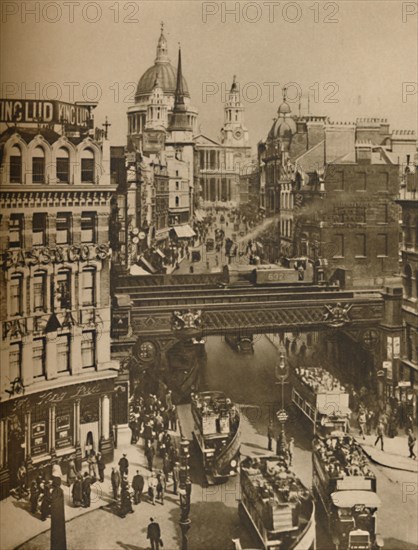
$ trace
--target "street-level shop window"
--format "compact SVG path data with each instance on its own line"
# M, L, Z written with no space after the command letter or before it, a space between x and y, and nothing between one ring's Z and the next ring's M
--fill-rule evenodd
M94 331L87 331L82 334L81 350L82 356L82 368L88 368L95 367L96 361L96 337Z
M33 246L42 246L46 245L47 221L47 213L33 213L33 219L32 223L33 223L32 229L33 237Z
M59 335L57 341L57 372L62 373L69 372L70 368L70 335Z
M46 352L45 339L41 338L42 339L33 339L33 354L32 352L33 359L33 377L35 378L44 377L46 372L45 369L45 359L46 361L45 354Z
M67 269L58 271L57 279L55 297L57 303L57 307L64 309L71 309L71 271Z
M36 147L33 152L32 157L32 182L36 184L41 184L45 183L45 153L42 147Z
M49 448L49 412L48 407L38 405L32 408L31 415L31 456L37 456L48 453Z
M10 316L16 316L23 314L23 274L16 274L11 277L10 286Z
M42 271L34 273L33 284L33 308L35 312L46 311L46 272Z
M56 449L66 448L72 446L73 442L73 405L70 403L62 403L56 410L55 435L55 445Z
M9 377L11 383L17 378L21 378L22 372L22 347L20 342L10 344L9 349Z
M70 163L69 154L68 150L64 148L60 148L57 153L56 164L56 177L58 183L69 183L70 179Z
M96 239L96 212L83 212L81 218L81 239L83 243L94 243Z
M94 183L95 179L95 160L93 151L89 149L84 149L81 155L81 181L84 183Z
M90 269L84 269L82 273L82 306L91 306L95 304L95 277L96 273L94 269L88 268Z
M58 212L56 219L56 244L70 244L71 238L72 214L69 212Z
M10 183L22 183L22 156L20 147L14 145L10 152L10 156L9 177Z
M9 224L9 248L22 248L23 244L24 214L11 214Z

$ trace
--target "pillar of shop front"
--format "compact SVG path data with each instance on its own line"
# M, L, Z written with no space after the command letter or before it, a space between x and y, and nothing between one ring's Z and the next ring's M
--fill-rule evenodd
M110 436L110 399L109 395L102 395L100 399L100 423L101 421L100 430L101 435L99 445L100 451L105 462L109 462L113 460L113 440Z

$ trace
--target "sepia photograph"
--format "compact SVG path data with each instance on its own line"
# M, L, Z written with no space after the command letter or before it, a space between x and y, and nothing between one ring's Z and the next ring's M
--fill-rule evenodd
M0 0L0 550L418 550L418 0Z

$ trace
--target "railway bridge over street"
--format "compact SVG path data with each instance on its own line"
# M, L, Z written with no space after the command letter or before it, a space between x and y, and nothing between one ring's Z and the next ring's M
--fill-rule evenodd
M140 366L155 359L164 366L168 351L184 338L183 332L189 333L199 340L205 336L235 334L240 335L285 332L295 332L328 330L335 337L342 333L356 344L370 350L376 370L381 370L383 362L386 358L388 338L400 337L402 329L400 312L401 308L402 290L399 286L379 289L344 290L332 285L323 285L301 282L291 284L230 287L222 284L222 274L214 273L205 275L137 276L122 276L116 280L112 321L113 339L112 348L114 356L122 358L133 355ZM191 331L182 331L177 329L188 327Z

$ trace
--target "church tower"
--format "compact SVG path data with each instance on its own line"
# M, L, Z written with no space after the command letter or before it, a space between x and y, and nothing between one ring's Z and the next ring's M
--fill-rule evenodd
M229 94L228 92L226 103L224 109L224 124L221 130L221 140L223 145L234 147L243 147L248 146L248 132L244 124L244 108L240 98L239 86L234 75L232 84Z
M160 83L160 75L158 71L157 73L153 89L147 106L146 125L146 129L166 129L168 124L168 107L166 99Z

